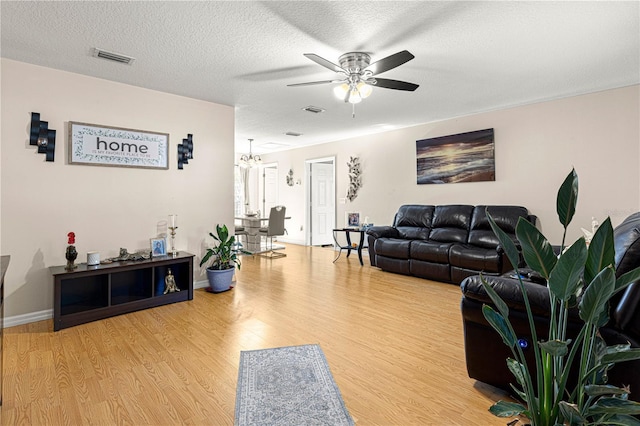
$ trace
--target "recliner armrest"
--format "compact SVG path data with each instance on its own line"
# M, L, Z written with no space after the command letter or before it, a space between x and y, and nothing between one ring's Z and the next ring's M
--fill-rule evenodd
M482 276L511 309L525 313L526 309L520 285L517 279L502 277L486 276ZM535 315L549 316L550 306L550 297L549 292L546 286L529 281L523 281L532 311ZM480 276L476 275L464 279L461 284L461 289L464 297L486 304L493 305L491 299L484 289Z
M391 226L372 226L367 229L366 233L376 238L400 238L400 234L398 230Z

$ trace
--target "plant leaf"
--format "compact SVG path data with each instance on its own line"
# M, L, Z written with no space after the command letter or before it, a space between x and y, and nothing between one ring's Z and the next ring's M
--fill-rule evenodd
M556 266L557 258L550 244L541 232L532 224L525 220L519 220L516 229L516 234L522 248L522 253L527 264L530 268L542 275L545 279L549 278L551 270Z
M501 400L490 407L489 411L494 415L498 417L510 417L518 415L524 412L526 409L523 405L516 403L503 401Z
M614 291L615 279L613 268L610 266L602 270L587 287L583 295L579 305L579 314L581 319L588 323L598 323L601 317L606 311L608 307L608 302Z
M640 280L640 267L621 275L616 281L615 288L615 292L622 290L629 285L639 280Z
M613 236L613 230L610 219L608 217L598 228L593 237L589 246L587 259L584 270L584 278L587 283L591 282L599 272L608 266L615 265L615 256Z
M640 359L640 348L636 348L630 349L626 348L618 351L606 353L602 358L602 363L605 364L622 362Z
M609 418L608 422L613 425L630 426L640 426L640 420L639 420L632 416L626 415L614 415Z
M550 291L559 299L563 301L568 301L577 292L584 269L584 265L587 258L587 250L584 238L580 238L563 253L559 258L554 269L551 272L548 283Z
M564 418L568 421L570 425L583 425L588 424L586 420L580 413L580 412L575 404L571 404L565 401L560 401L558 404L561 412Z
M520 255L519 251L511 237L506 234L495 222L493 218L488 211L488 206L487 208L486 215L490 225L494 233L498 239L504 251L512 266L517 269L519 265L520 261ZM518 221L526 219L520 217Z
M511 348L516 344L516 338L511 332L504 317L499 314L491 307L487 305L483 305L482 311L485 318L494 329L499 333L502 338L504 343Z
M584 389L586 394L590 396L613 395L623 395L630 393L626 390L615 386L609 385L585 385Z
M558 191L556 204L556 208L559 220L566 230L574 215L577 202L578 192L578 177L574 168L565 179Z
M525 376L524 378L525 373L523 364L512 358L507 358L507 365L509 369L516 379L516 380L524 389L525 385Z
M228 237L228 229L226 225L222 225L221 227L218 223L218 225L216 225L216 230L219 237L222 242L226 242L226 241Z
M640 414L640 403L619 398L610 397L608 398L600 398L591 406L587 410L587 414L621 414L636 415Z
M504 318L507 318L509 314L509 310L507 305L501 297L497 293L493 288L486 280L481 272L480 276L483 287L500 313Z
M571 341L552 340L544 342L539 342L538 344L543 351L553 356L563 356L567 355L568 351L568 346Z
M209 248L206 253L201 260L200 264L201 268L210 258L213 254L213 250L212 252Z

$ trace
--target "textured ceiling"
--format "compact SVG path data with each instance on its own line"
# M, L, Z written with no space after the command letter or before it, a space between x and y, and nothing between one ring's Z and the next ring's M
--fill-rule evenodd
M261 153L336 140L480 112L640 83L640 2L562 2L345 2L331 1L246 2L132 1L109 2L0 1L2 57L233 106L236 112L236 147L239 152L248 152L248 138L254 138L254 152ZM337 64L340 54L354 50L370 53L373 62L406 48L417 58L380 76L420 84L415 93L376 88L371 96L356 106L356 118L351 117L351 106L334 98L331 85L285 87L291 83L333 79L337 75L302 56L313 52ZM90 56L94 46L135 57L133 65L121 65ZM310 104L327 110L320 115L301 110ZM284 136L287 131L303 133L298 137Z

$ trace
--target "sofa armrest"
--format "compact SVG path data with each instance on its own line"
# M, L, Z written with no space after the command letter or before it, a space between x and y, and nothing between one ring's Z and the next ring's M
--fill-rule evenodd
M400 234L398 230L391 226L372 226L367 229L366 233L376 238L400 238Z
M526 311L524 300L518 280L513 278L488 276L482 276L504 301L510 309L523 312ZM523 281L532 311L536 315L549 316L550 304L550 296L547 287L524 279ZM475 275L467 278L462 281L461 286L463 297L478 301L478 302L493 305L493 303L483 287L480 275Z

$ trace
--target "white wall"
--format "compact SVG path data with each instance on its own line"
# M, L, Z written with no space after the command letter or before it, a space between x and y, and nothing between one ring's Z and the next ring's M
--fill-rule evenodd
M398 207L406 203L439 204L507 204L522 205L538 216L543 231L553 243L561 243L561 230L555 211L556 190L573 166L581 179L577 212L570 230L571 241L581 235L580 226L589 229L592 215L601 221L610 215L614 226L630 214L640 210L640 174L639 169L640 147L640 85L458 118L372 135L262 156L265 162L278 162L281 171L293 169L295 179L303 178L303 186L287 187L283 173L279 181L280 202L285 205L292 218L287 224L289 241L304 243L304 232L300 229L304 224L305 204L304 160L335 155L337 159L337 197L344 197L348 186L347 163L350 156L360 156L363 172L363 186L354 202L338 205L337 226L343 226L345 211L359 212L376 224L390 224ZM415 140L477 130L495 128L496 181L434 185L416 185Z
M75 231L79 262L86 261L86 251L100 251L102 259L117 255L120 246L132 251L149 248L149 238L156 236L158 223L174 213L180 216L175 248L195 254L198 263L205 243L210 244L208 233L218 223L233 224L234 110L229 107L9 60L2 58L1 67L1 190L0 253L12 256L5 280L5 315L9 317L50 310L53 305L53 282L48 267L63 264L68 232ZM67 159L67 126L70 121L170 133L169 170L159 170L69 165ZM50 128L57 130L55 162L47 162L28 141L31 112L39 112ZM176 146L191 132L194 139L194 159L177 171ZM205 279L203 270L196 265L195 280Z

